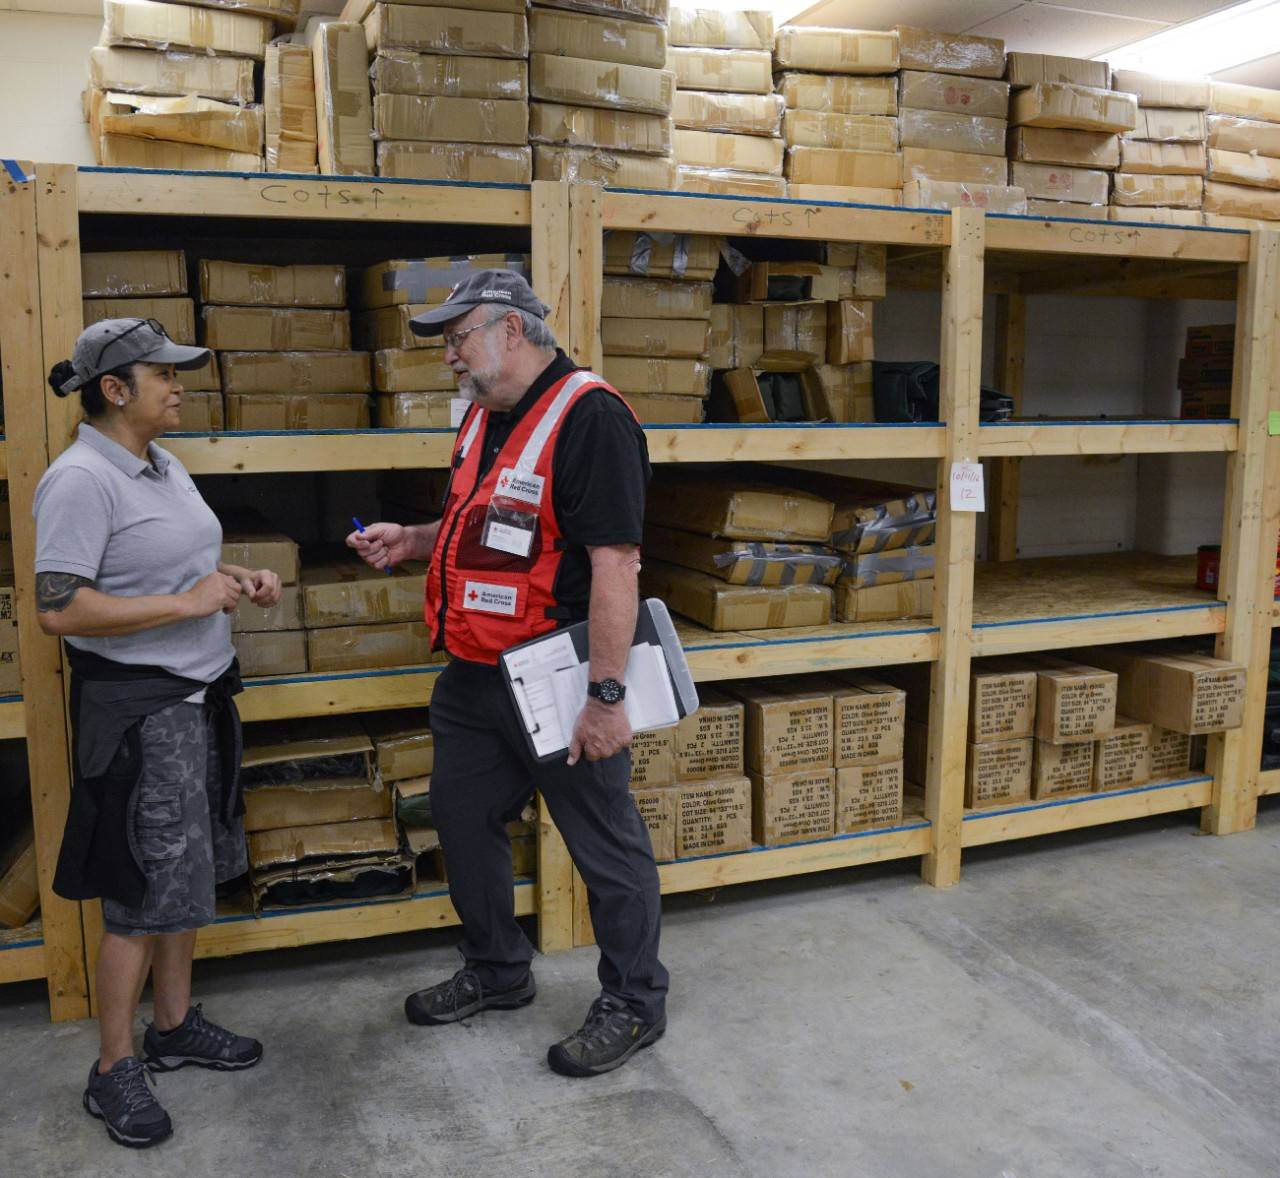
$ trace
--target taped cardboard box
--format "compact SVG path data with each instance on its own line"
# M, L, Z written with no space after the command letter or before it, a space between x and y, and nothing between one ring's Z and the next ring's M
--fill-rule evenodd
M133 48L116 48L100 45L89 50L88 78L91 88L129 93L169 95L187 94L246 105L254 101L253 63L247 58Z
M198 6L207 8L227 10L261 16L271 20L277 31L286 33L292 31L297 23L301 7L301 0L197 0Z
M223 531L221 558L223 563L254 569L265 568L275 571L284 585L297 585L299 578L300 565L298 545L293 539L271 528L267 521L254 511L224 513L222 517Z
M422 6L435 8L446 7L452 11L457 18L464 19L466 12L486 12L516 14L525 14L528 7L527 0L448 0L447 6L436 3L426 3ZM340 18L345 21L364 21L372 12L378 0L347 0ZM422 0L408 0L409 3L420 3Z
M405 622L336 627L306 632L308 660L312 672L322 673L423 664L432 661L430 637L424 622Z
M1206 150L1203 143L1152 142L1123 139L1121 143L1121 171L1132 174L1155 174L1201 176L1205 173L1207 164ZM1244 160L1252 162L1254 157L1244 156ZM1280 166L1276 170L1280 176Z
M1031 216L1060 219L1087 220L1108 220L1110 210L1104 205L1075 203L1063 200L1035 199L1028 197L1027 204L1027 214Z
M390 394L379 394L376 399L376 425L382 428L421 429L452 429L457 427L459 408L464 413L466 404L450 392L402 392Z
M273 42L266 49L263 96L266 162L268 171L309 173L318 169L318 136L313 54L307 46L300 44Z
M605 380L621 393L650 393L677 396L706 397L711 369L699 360L675 359L653 356L615 356L605 355L601 371Z
M842 569L843 557L820 545L724 539L647 524L644 534L645 555L708 574L736 585L834 584Z
M902 688L855 672L818 680L824 688L830 686L833 702L833 762L836 768L887 762L901 762L904 748L906 694Z
M1203 216L1198 209L1155 208L1132 206L1121 207L1113 205L1109 211L1109 219L1118 222L1131 222L1193 226L1204 225Z
M29 922L38 910L40 901L38 875L35 851L34 833L30 823L26 823L0 853L0 928L21 928Z
M18 695L22 692L20 659L18 648L18 634L16 622L0 622L0 695ZM0 563L6 563L10 566L5 572L7 576L12 576L12 563L11 546L0 545L0 547L8 550L9 558L6 562L0 552Z
M677 85L680 89L728 93L766 95L772 92L772 55L767 51L753 51L738 49L689 48L673 47L668 50L667 66L674 71Z
M853 765L836 770L835 792L836 796L835 834L846 834L881 826L896 825L902 821L904 773L903 760L885 763Z
M655 862L668 862L676 858L676 833L678 792L672 788L646 788L632 789L632 797L648 829ZM633 745L633 786L634 782L634 749Z
M374 746L374 765L379 781L390 782L429 776L434 769L434 746L425 709L402 709L393 711L367 713L361 716L361 721Z
M674 132L673 141L674 155L679 165L715 169L726 169L767 174L781 174L783 161L783 140L753 136L680 129Z
M772 51L775 34L773 13L767 10L726 11L711 9L686 8L677 6L670 10L669 43L674 46Z
M977 743L1032 737L1034 729L1037 695L1037 675L1032 669L993 660L989 661L975 661L971 679L968 727L970 742Z
M894 77L855 77L813 73L784 72L776 80L776 91L782 97L788 109L802 109L847 114L894 116L898 110L897 83Z
M1221 214L1236 218L1251 218L1266 222L1280 221L1280 192L1207 179L1204 186L1203 207L1206 214Z
M923 148L1004 157L1007 123L1005 119L903 107L900 111L898 120L900 141L904 148Z
M744 706L741 702L714 688L699 688L699 710L682 719L674 730L674 760L676 778L681 784L725 777L742 777L744 770Z
M117 298L186 295L188 290L186 257L182 250L87 252L81 254L81 284L83 297Z
M1005 48L1002 39L943 32L898 24L894 29L898 36L900 65L903 70L934 71L944 74L965 75L989 79L1001 79L1005 71Z
M443 305L442 303L410 303L355 313L353 320L353 335L359 346L370 351L395 348L403 349L439 347L438 339L434 337L422 337L413 333L410 323L414 317Z
M700 398L656 394L628 393L624 398L641 424L702 424L705 416L705 402Z
M1153 725L1151 736L1150 768L1152 780L1183 777L1190 771L1192 739L1189 735Z
M711 322L703 319L681 320L602 318L601 323L602 345L606 353L615 356L646 356L668 358L705 359L709 353Z
M736 304L716 303L711 309L708 361L714 369L726 369L752 366L758 361L764 349L764 306L759 304Z
M1184 79L1173 79L1135 70L1117 69L1112 72L1111 89L1134 94L1141 108L1177 108L1204 112L1210 105L1210 80L1206 78Z
M801 368L823 361L827 355L828 310L840 305L821 302L795 302L765 305L764 310L764 367L770 360Z
M898 121L890 117L851 115L801 110L787 110L784 117L783 136L789 146L804 146L866 151L896 152L899 146Z
M967 752L964 803L966 808L975 809L1027 800L1030 796L1033 758L1033 741L1029 739L1011 739L980 744L969 743Z
M229 305L319 308L346 308L346 269L340 265L303 265L281 266L236 263L202 259L199 264L200 295L202 302Z
M933 543L936 524L936 497L934 491L869 480L840 478L822 482L823 490L835 501L831 540L832 547L849 554L869 553Z
M672 125L668 117L538 102L533 102L529 108L531 142L568 146L585 146L650 154L668 155L671 151Z
M374 623L416 620L421 617L424 595L425 563L408 561L395 566L389 576L385 570L376 569L354 558L305 564L301 570L303 625L307 630Z
M833 763L833 704L830 684L823 679L818 686L804 679L764 679L724 684L720 690L744 703L745 763L749 774L771 775L817 768L830 768Z
M752 839L762 846L775 846L832 837L835 827L835 770L829 768L763 775L752 772Z
M1026 192L1018 187L979 184L968 184L929 180L911 180L904 185L903 202L906 207L947 209L958 208L976 208L995 213L1026 214Z
M631 785L633 790L638 787L669 787L675 783L675 761L674 728L665 728L634 733L630 747L631 755Z
M117 92L91 91L87 97L90 125L95 135L107 134L194 144L247 154L261 154L263 147L263 108L258 105L245 106L192 96L155 96Z
M594 13L659 26L665 31L668 23L670 9L669 0L544 0L547 7Z
M869 301L843 299L826 305L826 327L825 358L828 365L841 365L860 362L868 362L874 360L873 315L874 302ZM766 311L766 346L768 350L768 316L777 309L770 306Z
M390 819L392 815L392 791L373 783L366 777L310 780L246 788L244 792L245 808L244 823L246 832L252 833L294 827L377 819Z
M204 346L221 351L345 351L351 348L350 317L347 310L328 310L207 305L202 308L202 317Z
M1009 159L1023 162L1109 170L1119 167L1121 137L1110 133L1075 131L1033 127L1021 127L1010 130L1007 141Z
M604 234L604 270L606 274L705 281L714 278L719 265L723 238L702 234L653 233L607 229Z
M661 597L672 610L713 631L768 629L823 625L831 620L831 590L821 586L805 585L770 588L728 585L717 578L657 561L647 561L641 573L641 583L646 595Z
M244 597L231 616L232 633L239 633L299 630L303 628L300 590L297 585L287 585L282 588L281 598L277 604L265 609Z
M521 145L528 140L528 104L523 101L438 97L396 94L377 94L373 100L373 132L375 137L382 140L482 143Z
M86 327L104 320L129 317L158 320L175 343L195 345L195 308L193 299L180 297L156 297L152 298L87 298L82 301L84 323ZM180 379L186 378L184 372Z
M792 199L897 207L902 205L902 194L900 190L860 186L827 185L798 183L791 180L788 184L788 194Z
M488 253L483 254L403 259L385 261L364 269L360 280L361 305L367 309L408 304L439 304L444 302L458 283L471 272L487 269L509 269L529 278L529 254L511 253Z
M881 552L845 557L841 578L856 589L933 578L935 569L935 546L930 544L888 550Z
M597 62L608 62L660 69L666 68L668 50L665 26L606 16L552 10L535 6L528 13L529 50L535 54L555 54Z
M601 315L605 317L675 319L709 318L711 313L712 288L710 282L687 282L675 280L606 276L603 281Z
M677 182L676 162L669 157L610 151L592 147L581 148L539 145L533 148L533 177L537 179L597 182L616 187L631 187L674 190Z
M415 52L408 50L382 49L374 58L370 73L376 94L408 94L481 99L528 100L528 64L522 60Z
M844 365L816 365L813 370L817 379L818 393L817 399L821 418L834 422L857 423L875 421L872 387L872 366L869 362Z
M774 65L777 70L795 70L857 75L889 75L899 68L898 38L896 32L787 26L783 26L775 32Z
M898 76L898 104L900 108L909 108L919 111L934 111L1007 120L1010 84L1003 81L958 76L946 73L926 72L904 69Z
M444 359L445 348L419 348L411 349L381 349L374 353L374 384L377 391L387 393L421 391L454 391L457 386L456 375Z
M677 167L677 190L681 192L692 192L722 195L737 195L767 198L785 198L788 194L787 182L780 176L727 169L703 168L693 166L681 165Z
M264 162L260 155L232 151L195 144L143 139L134 136L103 134L94 140L96 158L102 166L168 171L202 171L263 172Z
M214 391L191 391L184 388L179 414L180 422L178 432L199 433L219 432L225 428L224 412L221 393Z
M1203 141L1206 134L1206 117L1202 111L1175 109L1139 107L1136 126L1132 131L1123 133L1126 139L1160 142L1183 142L1194 143Z
M1109 176L1105 171L1054 165L1046 165L1014 161L1009 164L1009 179L1012 184L1023 189L1027 194L1029 205L1032 200L1047 200L1094 205L1106 205L1109 193Z
M792 147L787 150L787 179L795 183L900 189L903 181L903 155L895 152L869 152L810 147Z
M1151 779L1151 742L1152 726L1118 714L1113 730L1095 744L1094 787L1101 791L1134 787L1144 784Z
M1208 166L1205 174L1211 179L1240 185L1280 190L1280 160L1260 155L1211 148L1208 152Z
M1025 87L1045 83L1058 83L1105 89L1109 86L1109 64L1105 61L1023 52L1009 52L1006 59L1006 78L1013 87Z
M752 846L752 795L750 778L742 776L702 781L679 786L677 790L676 858L747 851Z
M319 26L312 40L313 65L317 113L318 165L321 173L328 175L374 174L371 106L368 76L368 58L363 27L353 22L329 22Z
M229 394L271 393L284 388L301 394L368 393L372 386L369 352L335 351L272 351L222 352L221 357L223 391Z
M683 89L676 91L672 106L673 120L677 128L738 134L776 137L781 131L781 122L785 104L779 94L733 94Z
M777 487L759 483L729 482L711 477L665 471L650 485L645 522L708 535L740 539L761 539L826 543L830 533L833 506L828 499L797 489Z
M233 431L339 429L362 429L370 426L369 398L362 394L268 393L224 394L226 429Z
M824 263L840 268L840 298L869 299L884 298L887 291L887 246L869 243L828 242L824 247Z
M1211 81L1209 110L1216 114L1228 115L1280 124L1280 90L1223 82Z
M255 677L304 673L308 670L306 636L302 630L289 631L238 632L231 636L243 677Z
M588 61L556 55L535 53L530 58L530 94L535 99L565 104L614 109L665 116L670 114L675 91L676 76L672 71L607 62Z
M1087 793L1092 789L1093 779L1095 742L1088 741L1059 744L1035 740L1031 795L1036 800L1071 794Z
M1037 673L1036 738L1054 743L1069 743L1100 738L1110 732L1115 724L1118 677L1114 672L1094 666L1042 656L1026 661Z
M1113 204L1121 206L1128 205L1197 208L1203 203L1204 182L1199 175L1170 175L1136 174L1118 172L1114 174L1111 199Z
M1254 152L1259 155L1274 158L1280 158L1280 124L1224 115L1208 115L1206 119L1207 147L1223 150L1249 153Z
M248 839L249 861L255 870L305 862L312 859L375 854L391 854L397 850L399 844L394 822L388 818L252 832Z
M721 373L712 387L711 409L713 420L753 423L820 420L827 416L828 401L814 367L808 360L785 355L775 357L763 356L757 368L735 369Z
M445 143L382 141L376 146L379 175L397 178L493 183L528 184L532 177L532 153L529 147L471 143Z
M378 3L363 21L363 33L368 50L404 49L448 55L522 59L528 57L530 40L528 26L523 13L468 10L413 5Z
M902 154L902 170L904 183L911 180L936 180L956 183L1004 186L1010 183L1007 163L1002 154L998 157L968 152L960 152L913 147L904 147Z
M157 3L152 0L104 0L104 20L101 43L108 46L140 46L165 50L185 48L262 60L273 31L271 20L259 16L227 11L212 11L180 4Z
M849 580L841 579L835 587L835 618L842 622L872 622L916 618L929 619L933 617L934 581L929 579L859 588Z
M1137 103L1132 95L1065 84L1041 83L1016 92L1011 98L1009 120L1012 125L1105 132L1132 131L1137 125Z

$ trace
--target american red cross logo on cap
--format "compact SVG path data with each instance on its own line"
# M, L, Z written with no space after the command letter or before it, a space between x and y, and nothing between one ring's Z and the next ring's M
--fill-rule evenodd
M472 589L468 595L468 599L472 601L476 600L478 596L476 590Z

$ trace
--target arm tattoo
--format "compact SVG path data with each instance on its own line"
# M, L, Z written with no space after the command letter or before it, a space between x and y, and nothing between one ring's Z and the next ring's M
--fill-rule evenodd
M37 573L36 582L38 612L61 612L69 605L79 588L83 586L92 586L93 582L89 579L78 575L57 572Z

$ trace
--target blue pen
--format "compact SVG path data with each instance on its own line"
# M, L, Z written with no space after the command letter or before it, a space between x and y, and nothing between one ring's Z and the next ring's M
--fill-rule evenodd
M365 532L365 528L359 519L353 516L352 521L358 532L363 535ZM385 569L386 575L391 576L393 575L393 568L389 565Z

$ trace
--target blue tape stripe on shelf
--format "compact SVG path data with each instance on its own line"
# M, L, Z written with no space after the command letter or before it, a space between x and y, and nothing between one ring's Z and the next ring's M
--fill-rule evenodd
M971 812L962 815L965 822L1006 816L1014 814L1099 801L1122 796L1154 792L1211 781L1211 776L1199 775L1193 777L1117 790L1110 790L1095 794L1048 800L1015 807Z
M42 937L34 940L6 943L0 943L0 953L7 951L37 947L42 947L45 943Z
M34 174L27 174L16 159L10 159L6 158L0 161L3 165L4 169L13 181L20 184L29 182L35 179Z
M332 182L344 185L434 187L530 191L530 186L525 184L414 179L373 176L342 176L307 174L202 170L155 169L87 165L78 167L78 172L91 173L137 175L196 176L222 179L257 180L266 183L276 183L281 180L295 180L313 182Z
M21 703L23 697L19 694L15 694L13 695L0 695L0 705L7 704Z
M1209 601L1202 604L1193 604L1126 610L1110 611L1088 614L1067 615L981 623L973 623L974 630L1094 620L1113 617L1126 617L1160 613L1186 612L1205 609L1225 609L1225 603L1218 601Z
M1214 419L1148 418L1110 419L1100 418L1090 419L1058 419L1048 420L1024 419L981 423L980 428L1024 427L1085 426L1091 427L1098 426L1119 427L1153 425L1205 426L1210 425L1239 425L1239 419L1232 418Z
M929 828L931 824L926 819L921 821L890 827L884 827L774 846L764 846L754 845L744 851L721 852L702 856L693 856L659 863L659 868L673 864L678 864L708 860L728 858L738 855L749 855L787 850L791 850L798 847L845 842L872 837Z
M310 684L405 675L436 674L443 670L445 664L423 666L410 666L362 671L329 673L255 679L245 681L246 689L257 687L302 684Z
M1123 227L1140 229L1173 230L1213 233L1248 234L1248 230L1221 227L1199 226L1183 226L1150 222L1119 222L1089 218L1072 218L1004 213L986 213L987 219L1047 221L1075 226L1092 225L1100 225L1109 228Z

